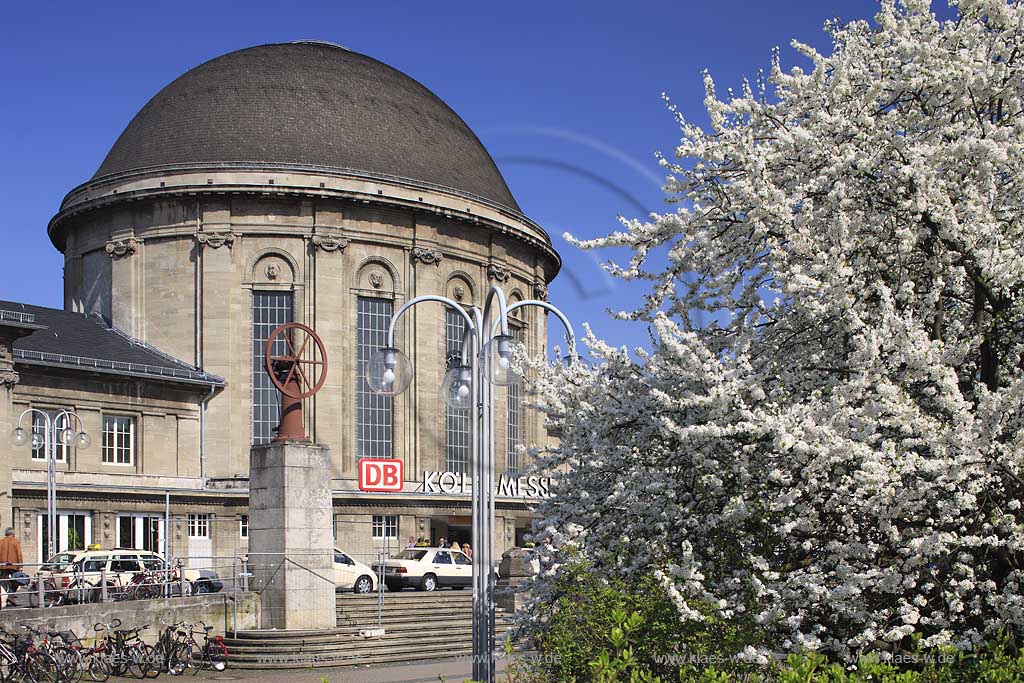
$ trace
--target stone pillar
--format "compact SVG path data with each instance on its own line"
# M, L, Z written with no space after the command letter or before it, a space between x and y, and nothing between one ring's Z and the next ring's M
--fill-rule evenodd
M299 442L274 442L252 447L250 455L249 561L257 590L261 591L261 628L294 629L327 629L336 627L332 526L331 467L330 449L325 446Z

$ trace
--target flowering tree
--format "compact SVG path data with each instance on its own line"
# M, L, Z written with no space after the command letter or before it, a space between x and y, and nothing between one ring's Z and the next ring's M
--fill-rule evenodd
M711 614L751 625L765 636L761 652L808 648L850 653L890 646L920 633L928 645L974 646L1002 627L1018 632L1024 624L1024 464L1022 414L1024 395L1024 8L1004 0L959 0L955 21L937 21L927 0L886 1L871 24L829 25L831 55L794 42L814 67L783 72L776 56L767 83L721 99L706 76L707 131L679 117L682 135L666 190L677 211L623 223L623 231L579 244L585 248L625 246L633 251L630 263L610 268L622 278L651 280L653 288L641 308L623 316L650 321L656 343L639 359L590 339L599 369L547 368L539 379L541 399L562 432L561 446L539 459L540 468L563 469L557 497L541 507L542 529L557 562L568 545L580 550L603 572L654 573L677 603L681 619L702 619Z

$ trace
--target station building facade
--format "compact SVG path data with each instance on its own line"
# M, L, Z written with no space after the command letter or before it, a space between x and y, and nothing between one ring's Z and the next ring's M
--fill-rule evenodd
M274 438L280 398L262 369L262 350L269 333L282 322L301 322L313 328L324 341L330 365L325 387L305 405L306 432L331 448L337 545L357 557L404 546L409 537L470 539L470 495L449 483L470 468L469 412L445 407L439 392L448 361L461 350L462 317L438 303L416 306L399 323L396 343L414 361L415 379L408 393L392 398L372 394L362 378L363 365L385 343L389 319L402 303L422 294L442 294L464 306L479 305L493 283L513 300L544 299L561 262L543 228L524 216L488 152L456 113L420 83L380 62L330 43L302 42L258 46L225 55L190 70L153 96L122 133L92 179L69 192L48 227L48 237L65 258L63 311L0 301L0 429L9 433L25 409L75 410L94 442L90 449L57 446L59 544L163 549L199 564L205 558L228 558L246 550L249 447ZM523 539L539 489L517 479L525 465L522 447L547 441L542 415L526 407L521 387L497 391L497 461L505 486L497 502L499 552ZM40 449L15 448L4 440L0 486L0 518L14 527L29 558L42 558L46 531L46 458ZM358 461L364 457L402 458L406 477L402 493L372 494L357 490ZM547 345L544 312L528 306L513 322L513 333L534 353Z

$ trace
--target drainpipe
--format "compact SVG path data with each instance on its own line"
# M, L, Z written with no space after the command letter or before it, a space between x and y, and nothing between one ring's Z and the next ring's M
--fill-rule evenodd
M200 475L202 488L206 488L205 466L206 452L206 414L208 401L212 398L218 387L212 385L209 394L201 401L200 430Z

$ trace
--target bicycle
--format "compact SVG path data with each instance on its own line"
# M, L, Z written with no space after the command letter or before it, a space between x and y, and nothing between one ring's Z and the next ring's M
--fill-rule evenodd
M12 634L0 628L0 639L3 643L3 662L0 666L1 680L16 683L28 682L41 683L63 683L64 680L58 664L52 656L36 647L34 640L27 634Z
M172 624L166 625L159 637L155 650L160 660L162 671L176 676L184 673L192 664L192 645L190 641L188 632L183 629L185 622L179 622Z
M191 643L195 648L192 652L193 676L203 669L211 669L219 672L225 670L229 654L226 644L222 636L215 636L211 637L210 633L214 627L206 625L204 621L200 621L190 627L189 632ZM198 633L203 635L202 645L194 638ZM197 625L203 626L201 631L195 630Z

